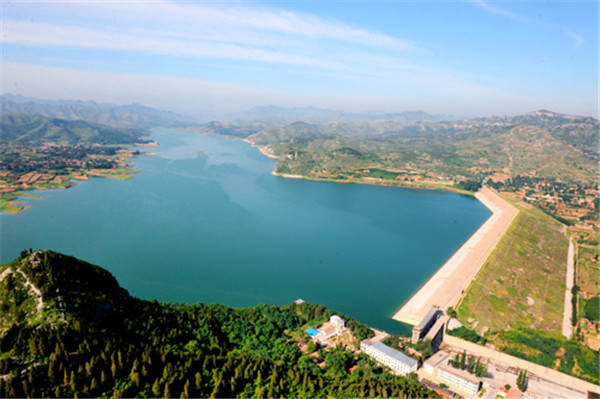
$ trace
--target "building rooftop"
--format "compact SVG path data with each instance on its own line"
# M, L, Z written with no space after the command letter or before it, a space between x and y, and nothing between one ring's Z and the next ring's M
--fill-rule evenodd
M417 329L423 329L428 322L436 315L439 310L440 309L436 306L435 306L431 308L431 309L422 321L418 324Z
M416 366L417 362L416 360L404 354L403 353L380 342L374 342L371 346L379 350L389 356L405 364L410 367Z
M431 367L436 368L442 364L445 364L445 360L448 358L449 354L443 351L439 351L425 361L425 365L430 365Z
M471 374L464 370L455 368L448 365L442 365L438 367L441 372L442 370L461 378L462 379L474 384L479 384L480 380L475 376Z
M510 388L512 389L509 389L505 397L505 399L521 399L522 395L521 391L518 390L514 388Z
M327 325L320 328L320 330L326 335L333 334L335 331L336 333L336 328L334 325L330 324Z

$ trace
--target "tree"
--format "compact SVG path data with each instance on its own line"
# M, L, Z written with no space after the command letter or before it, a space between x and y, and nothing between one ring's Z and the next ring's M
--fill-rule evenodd
M461 369L465 369L466 363L466 351L463 351L463 352L460 359L460 363L459 365Z
M488 367L487 365L480 362L480 359L478 359L476 364L475 367L474 374L478 377L483 377L487 375Z
M415 349L419 351L421 354L423 358L427 358L433 355L434 352L432 346L432 342L430 339L426 339L419 342L415 345Z
M596 296L589 299L586 303L584 312L585 316L588 320L595 321L599 321L600 319L600 297Z
M190 385L190 381L188 380L186 380L183 390L180 397L181 398L185 399L190 397L190 391L189 393Z
M474 356L469 356L467 360L467 370L468 372L473 374L475 370L476 361Z
M528 380L527 375L527 370L521 370L517 378L517 386L520 391L525 391L525 388L526 390Z
M155 398L156 396L156 398L160 397L161 389L159 379L156 379L153 384L152 387L152 392Z
M458 353L456 353L453 358L448 362L455 368L459 368L460 366L460 358Z
M457 313L455 309L451 306L447 308L446 313L449 316L453 318L455 318L457 317Z

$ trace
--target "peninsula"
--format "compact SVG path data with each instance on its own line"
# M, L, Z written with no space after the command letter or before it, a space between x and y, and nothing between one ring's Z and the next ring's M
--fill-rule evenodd
M1 117L0 135L0 212L17 213L23 210L24 206L16 200L24 191L32 189L42 189L67 188L73 186L76 180L87 180L91 176L128 179L130 174L135 173L127 163L127 159L143 153L133 149L125 149L119 146L137 144L156 147L156 143L141 139L147 134L143 131L124 128L119 128L83 121L72 121L35 115L4 112Z

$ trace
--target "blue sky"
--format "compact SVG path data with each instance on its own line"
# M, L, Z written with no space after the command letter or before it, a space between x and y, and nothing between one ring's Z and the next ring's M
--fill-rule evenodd
M205 112L236 112L260 105L311 106L359 112L390 112L416 110L474 116L524 113L542 108L564 113L598 117L598 4L595 0L574 2L408 1L363 2L359 1L253 2L192 1L180 2L158 1L35 2L2 0L2 92L51 99L77 99L124 104L133 102L186 113Z

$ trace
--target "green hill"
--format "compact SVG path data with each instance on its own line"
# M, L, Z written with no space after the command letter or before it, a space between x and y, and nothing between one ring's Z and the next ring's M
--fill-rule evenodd
M0 142L16 142L36 145L49 144L71 145L84 144L129 144L144 141L140 138L146 135L143 130L119 128L83 121L71 121L62 119L50 118L39 115L24 114L3 112L0 117Z
M448 122L422 122L404 125L388 121L368 121L322 126L304 124L293 124L281 128L267 129L249 136L248 140L260 145L268 145L273 153L281 156L275 168L275 172L296 174L312 177L334 177L339 174L354 175L360 169L371 168L427 175L441 180L458 181L469 179L481 181L488 177L503 180L520 176L526 176L573 184L589 185L597 180L598 144L600 137L600 125L594 118L563 115L545 111L538 111L524 115L513 117L494 117ZM353 149L354 153L341 156L335 152L345 148Z
M49 251L23 252L19 259L0 267L0 348L0 394L5 397L344 397L436 397L433 393L414 380L393 376L375 365L364 356L339 346L333 350L315 352L313 357L299 349L299 344L307 341L307 334L302 331L309 325L317 325L335 312L318 305L310 304L279 306L261 305L244 309L235 309L217 305L164 304L132 298L107 271L74 258ZM354 319L344 317L355 337L362 339L373 333Z

